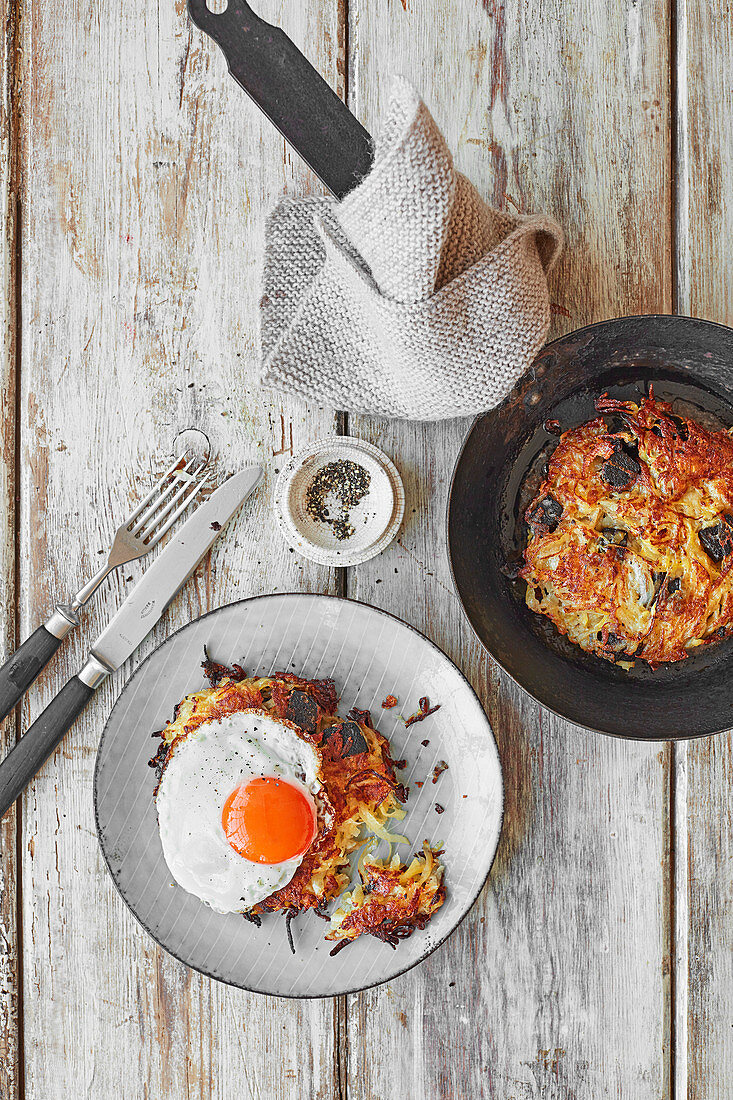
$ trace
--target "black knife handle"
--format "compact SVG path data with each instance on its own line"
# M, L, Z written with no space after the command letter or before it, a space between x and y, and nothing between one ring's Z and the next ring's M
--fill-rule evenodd
M41 625L0 668L0 722L6 717L17 703L58 649L62 640L49 632L45 627Z
M95 693L95 689L90 687L75 676L67 683L6 756L0 764L0 818L4 815L19 796L57 746L75 720Z
M372 166L374 150L371 136L286 34L257 16L245 0L229 0L226 10L220 14L210 11L205 0L188 0L189 15L195 24L214 39L224 53L231 74L332 193L340 200L363 179Z

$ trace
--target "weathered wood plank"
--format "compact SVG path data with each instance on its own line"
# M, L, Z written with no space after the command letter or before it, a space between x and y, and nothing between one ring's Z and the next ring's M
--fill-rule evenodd
M334 413L264 396L256 387L257 260L265 211L283 186L307 187L307 175L229 77L218 49L188 24L182 0L176 6L151 0L133 7L105 1L91 9L75 0L49 5L29 2L22 8L23 178L26 214L23 227L21 630L26 635L52 603L95 566L98 553L169 451L177 429L195 425L210 433L225 473L254 460L265 462L269 479L139 653L103 690L25 796L23 821L25 1076L27 1100L67 1099L70 1087L93 1097L143 1098L334 1096L333 1006L327 1002L267 1001L205 980L160 952L126 913L104 869L95 837L91 793L95 751L105 717L129 670L174 628L201 612L239 597L285 587L333 591L335 577L287 552L269 516L272 478L292 438L295 447L334 429ZM336 3L313 0L297 5L272 0L258 5L263 15L286 26L328 77L335 80L338 34ZM24 716L27 722L82 660L84 647L140 571L139 562L114 578L86 616L83 630L31 694Z
M730 932L733 915L733 739L730 734L694 742L675 748L687 786L677 799L676 830L688 860L679 864L678 951L681 965L677 981L681 1006L678 1030L678 1072L680 1096L686 1084L689 1100L720 1100L729 1095L733 1069L733 943ZM730 237L733 230L733 156L728 139L733 116L733 97L729 76L733 58L733 29L728 5L717 0L702 6L681 1L677 6L678 172L678 311L733 325L733 289L729 275Z
M667 747L615 742L572 727L541 710L480 654L453 594L444 549L443 517L450 472L467 424L409 427L352 417L351 430L386 448L406 477L408 517L398 546L357 571L349 591L361 599L389 608L424 630L460 664L482 695L495 730L506 773L507 803L504 836L487 890L455 936L430 961L399 980L349 1001L349 1097L359 1100L374 1096L465 1097L657 1097L669 1095L669 957L667 817L670 755ZM443 128L461 167L497 205L552 212L568 231L568 249L551 287L568 328L615 314L671 308L667 6L652 0L603 7L595 3L534 5L522 0L375 4L352 0L350 32L352 104L366 125L375 126L392 70L414 79Z
M14 139L17 125L13 60L16 21L11 4L4 3L1 11L0 66L0 403L2 410L0 429L0 653L12 652L16 630L15 567L16 563L15 520L16 323L16 251L17 195L15 189ZM17 859L17 819L13 808L0 823L0 1100L15 1100L19 1095L19 993L16 873ZM0 753L5 753L15 740L15 716L10 716L0 726Z

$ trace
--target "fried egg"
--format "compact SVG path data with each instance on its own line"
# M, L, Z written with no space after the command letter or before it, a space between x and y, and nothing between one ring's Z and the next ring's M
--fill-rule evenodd
M172 743L158 789L157 806L160 838L166 862L176 882L218 912L243 912L290 882L317 833L320 819L328 818L329 808L320 779L320 754L291 723L250 708L204 724Z

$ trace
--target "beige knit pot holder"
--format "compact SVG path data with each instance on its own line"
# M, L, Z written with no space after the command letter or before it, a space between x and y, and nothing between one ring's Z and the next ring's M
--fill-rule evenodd
M337 408L396 418L436 420L478 413L496 405L532 361L544 342L550 318L547 276L562 249L563 231L549 216L513 216L490 208L470 182L454 169L451 154L427 108L407 80L394 79L386 119L376 143L374 166L366 178L340 203L333 199L281 199L267 220L263 296L261 304L262 383Z

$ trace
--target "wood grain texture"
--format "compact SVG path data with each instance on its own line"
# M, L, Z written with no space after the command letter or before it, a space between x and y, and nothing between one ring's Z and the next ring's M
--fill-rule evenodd
M686 842L686 862L678 865L680 903L678 918L679 952L687 969L680 968L677 981L681 1020L677 1031L680 1095L686 1084L688 1100L721 1100L730 1095L733 1064L733 740L730 734L692 742L677 749L687 786L678 796L677 831ZM733 93L730 76L733 59L733 27L729 5L717 0L701 6L681 0L677 5L678 169L678 240L679 312L733 325L733 285L730 278L730 241L733 230L733 153L728 136L733 119Z
M16 630L15 455L16 357L16 213L17 203L13 138L17 124L13 102L15 83L13 56L16 23L11 4L5 3L1 6L0 63L0 406L3 410L0 429L0 653L10 653L14 647ZM0 822L0 1100L16 1100L20 1091L19 1066L19 1020L17 894L17 821L14 807ZM15 740L15 716L11 715L0 726L0 753L5 753Z
M401 467L409 499L399 543L349 576L348 593L400 615L433 638L469 674L491 717L505 769L507 806L499 857L480 901L452 939L422 966L387 986L331 1003L266 1000L204 980L159 951L116 898L97 847L91 800L94 755L104 720L129 670L176 626L231 599L274 589L337 590L337 577L288 553L268 519L273 475L291 449L335 430L336 414L257 390L256 310L263 215L281 188L308 190L313 179L230 79L217 49L187 22L183 0L136 5L23 2L3 9L0 163L0 400L0 638L9 648L15 633L15 204L20 183L23 310L20 327L19 518L20 638L93 567L116 526L165 459L178 428L199 425L214 439L224 473L259 459L269 479L133 661L104 690L26 794L21 824L24 1057L19 1075L14 815L0 825L0 1100L43 1100L67 1099L70 1085L91 1097L391 1099L668 1097L695 1100L727 1098L733 1069L732 841L733 742L726 736L675 748L620 743L590 735L544 712L497 670L474 642L452 589L445 555L443 518L450 476L467 424L409 425L352 417L349 430L382 446ZM672 5L660 0L547 0L256 0L258 13L284 27L335 87L342 88L347 13L350 102L365 125L375 128L393 70L412 77L444 130L459 165L495 205L523 211L547 210L565 225L569 247L551 282L557 333L614 314L671 310L674 269L680 310L733 324L728 258L732 213L733 32L724 0ZM23 707L24 727L81 662L88 641L142 569L137 563L116 577ZM677 125L677 251L673 255L671 126ZM675 61L678 119L670 118L670 71ZM669 977L672 955L677 962L675 1007ZM676 784L672 834L668 790ZM677 943L669 919L675 893ZM6 722L0 750L15 737ZM678 890L670 880L673 843Z
M25 795L23 817L25 1093L28 1100L68 1100L69 1088L94 1098L223 1098L333 1097L336 1085L333 1008L329 1002L280 1002L233 990L198 976L157 949L123 907L102 864L93 821L92 778L98 737L116 694L133 667L176 627L209 608L270 589L334 590L335 577L288 552L270 518L272 479L291 447L334 430L334 413L263 395L255 385L258 271L264 213L283 186L308 187L307 175L228 76L221 54L187 20L184 3L98 4L92 9L74 0L48 5L30 1L22 6L22 167L24 196L21 457L21 633L27 635L53 603L96 567L98 553L169 455L177 430L196 425L211 435L223 474L256 460L266 465L266 481L130 663L106 685ZM261 14L286 27L326 75L336 80L337 6L313 0L299 5L261 2ZM88 643L145 564L137 562L114 577L85 617L84 626L27 700L24 722L31 720L70 673L77 671Z
M349 1000L348 1095L356 1100L390 1096L449 1097L656 1098L669 1095L670 961L668 826L669 750L663 746L615 742L572 727L537 707L481 654L453 594L445 554L443 520L450 475L467 423L406 427L353 417L350 430L384 447L405 476L409 510L399 544L355 573L350 593L397 613L427 633L465 670L485 701L505 768L507 801L504 831L495 868L480 901L452 939L424 965L388 986ZM460 166L495 205L526 211L547 210L565 226L569 245L550 289L565 329L620 313L669 310L671 303L670 163L666 6L654 0L613 5L510 2L414 2L376 6L367 0L351 0L351 102L359 117L372 129L384 104L390 71L412 77L439 122Z

